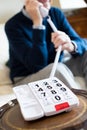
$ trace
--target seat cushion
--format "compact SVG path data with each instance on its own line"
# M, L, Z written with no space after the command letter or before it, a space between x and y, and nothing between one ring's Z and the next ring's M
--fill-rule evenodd
M7 60L8 62L9 56L8 49L9 49L8 45L8 41L4 30L4 24L0 24L0 85L7 84L11 84L11 81L9 75L9 69L6 65Z

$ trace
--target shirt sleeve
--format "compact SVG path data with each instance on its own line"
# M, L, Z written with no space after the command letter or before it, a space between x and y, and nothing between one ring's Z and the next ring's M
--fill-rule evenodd
M44 31L45 27L44 25L39 25L37 26L33 25L33 29L43 29Z

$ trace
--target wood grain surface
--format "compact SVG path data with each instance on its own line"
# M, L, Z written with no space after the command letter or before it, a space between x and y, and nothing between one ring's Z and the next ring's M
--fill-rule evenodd
M21 114L19 106L17 102L17 100L15 100L15 105L8 107L8 109L6 111L5 110L1 116L0 121L0 130L80 130L82 129L87 130L87 91L81 90L79 90L73 89L73 92L76 93L79 99L80 103L78 107L74 108L69 112L65 112L60 114L56 114L58 115L48 117L44 117L38 120L34 121L24 121L24 120ZM0 110L5 107L6 107L7 104L0 109Z

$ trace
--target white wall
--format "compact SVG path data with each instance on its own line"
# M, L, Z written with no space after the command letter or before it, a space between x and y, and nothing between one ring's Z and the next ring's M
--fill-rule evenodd
M60 2L61 9L66 10L70 10L82 8L87 7L87 3L83 0L59 0Z
M8 19L16 13L22 8L23 4L22 0L0 0L0 23L6 22Z

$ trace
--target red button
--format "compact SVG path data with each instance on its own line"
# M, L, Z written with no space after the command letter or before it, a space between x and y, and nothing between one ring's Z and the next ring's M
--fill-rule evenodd
M66 103L60 103L62 104L55 105L56 111L58 111L69 107L69 106L68 102L64 102Z

